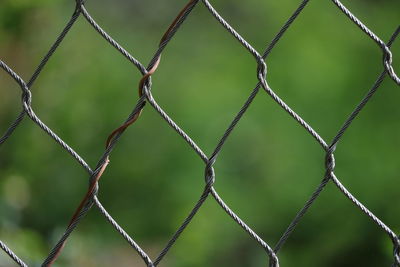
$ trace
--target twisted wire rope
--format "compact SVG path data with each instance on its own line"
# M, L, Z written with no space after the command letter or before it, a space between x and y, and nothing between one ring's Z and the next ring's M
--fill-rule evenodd
M262 247L269 256L269 267L279 267L278 253L303 217L331 179L339 191L343 194L387 234L393 242L394 267L400 267L400 244L399 237L392 230L353 195L341 182L334 173L335 166L334 151L346 131L378 89L387 75L399 86L400 82L391 62L393 57L390 47L400 33L400 25L394 32L389 41L385 43L338 0L332 0L339 10L343 13L380 47L383 53L383 61L384 69L372 87L352 112L329 144L299 115L272 90L267 81L267 65L265 61L270 53L288 29L307 5L310 0L303 0L273 38L264 52L260 53L233 28L218 12L208 0L190 0L178 14L162 37L158 47L149 63L146 67L134 57L105 31L91 16L85 6L85 2L81 0L76 0L76 6L70 19L37 67L27 83L12 69L0 59L0 66L7 74L13 78L22 90L22 111L12 123L0 139L0 146L10 137L26 115L76 160L89 173L89 187L72 217L65 231L46 257L42 266L50 266L56 261L68 239L81 221L94 205L111 225L129 244L139 255L147 266L152 267L157 266L167 254L198 212L210 195L228 215ZM216 179L214 167L217 158L225 143L259 92L261 88L284 110L312 136L325 152L325 174L320 184L294 218L273 248L265 241L228 206L217 192L214 186ZM98 198L99 182L109 163L111 153L126 129L138 120L147 102L155 109L162 119L181 136L205 164L204 176L205 180L204 188L197 202L179 227L153 261L139 245L117 222L104 207ZM32 100L32 94L30 89L42 71L80 15L112 46L142 73L138 88L139 97L131 112L121 125L108 136L105 149L93 170L81 156L77 153L38 117L31 106ZM156 72L161 60L161 54L195 8L200 1L208 11L224 28L228 32L255 58L257 70L256 75L258 82L219 140L209 158L192 139L160 106L152 95L152 87L151 76ZM4 242L0 241L0 247L18 266L27 266Z

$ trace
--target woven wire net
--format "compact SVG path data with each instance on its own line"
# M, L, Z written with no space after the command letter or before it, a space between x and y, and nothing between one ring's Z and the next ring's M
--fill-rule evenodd
M382 53L382 69L375 82L333 136L331 141L326 140L304 119L278 96L268 83L268 65L266 60L288 30L309 4L309 1L302 1L282 26L263 51L258 51L233 28L207 0L191 0L183 6L160 39L159 45L150 62L146 65L138 60L108 34L96 21L85 6L85 2L78 0L71 17L29 79L25 80L7 63L0 59L0 66L4 70L3 74L9 75L22 90L21 112L1 137L0 145L5 143L22 124L26 120L31 120L47 135L61 146L63 150L71 156L87 171L89 178L89 187L72 216L64 232L43 261L42 266L51 266L62 252L69 239L90 210L98 209L103 217L140 256L145 266L157 266L167 257L170 250L185 231L191 231L188 226L200 211L206 200L215 201L226 214L264 250L267 256L267 265L275 267L279 266L279 253L281 249L325 187L330 183L335 185L338 193L348 198L365 218L371 220L392 241L392 266L400 266L400 240L397 234L384 222L353 195L341 182L335 173L335 151L347 130L367 103L371 100L385 79L390 80L392 88L400 85L400 80L394 67L391 47L400 33L400 26L394 29L390 38L385 41L369 29L345 6L339 1L333 0L336 9L347 17ZM270 240L257 232L234 212L234 207L230 207L219 194L214 184L218 178L214 166L226 142L250 106L260 93L265 93L293 119L293 124L298 123L310 137L318 144L324 155L325 174L308 199L290 222L277 241ZM98 194L101 188L99 182L110 163L110 156L128 127L135 123L139 124L142 112L147 112L145 107L154 109L158 114L187 144L187 149L193 150L204 164L204 186L196 202L168 241L155 257L151 257L148 252L125 231L104 207ZM127 118L106 138L106 144L103 154L95 165L89 165L86 160L44 123L35 112L32 104L35 92L30 90L51 58L79 19L84 20L111 46L115 49L131 64L135 67L142 77L138 82L138 99ZM187 20L197 9L205 9L215 20L216 27L223 27L243 48L243 53L247 53L253 57L255 65L254 72L257 82L223 134L218 140L217 144L209 155L180 127L160 105L152 93L153 87L152 79L162 61L162 54ZM18 266L27 266L22 255L17 255L4 242L0 241L1 248Z

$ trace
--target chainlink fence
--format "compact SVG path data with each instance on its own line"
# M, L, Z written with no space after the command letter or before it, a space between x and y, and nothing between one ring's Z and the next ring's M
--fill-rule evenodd
M141 257L146 266L157 266L163 259L208 198L213 198L226 213L264 249L269 259L269 267L279 267L278 253L299 222L329 182L334 183L339 193L343 194L383 231L387 234L393 244L393 266L400 267L400 237L348 191L335 174L335 163L334 152L344 133L367 103L373 96L385 78L393 80L393 86L400 86L400 80L395 71L392 64L392 54L390 48L400 32L400 25L395 29L391 37L386 43L370 30L338 0L332 0L338 11L343 13L381 49L383 58L382 71L368 92L355 108L330 142L325 141L314 129L276 94L268 84L267 79L267 66L265 60L281 38L307 5L310 0L303 0L262 53L256 50L232 27L221 17L208 0L191 0L182 9L162 37L157 50L147 67L137 60L120 45L106 32L96 22L85 7L83 0L77 0L75 9L70 19L50 49L37 67L30 79L26 82L12 69L4 62L0 60L0 67L15 80L22 90L22 111L0 139L0 144L6 142L23 120L27 116L55 141L81 165L89 173L89 188L72 217L65 231L43 262L41 266L50 266L55 262L66 242L83 218L91 208L97 208L107 220ZM269 241L265 241L232 210L219 195L213 185L216 179L213 166L226 141L261 89L265 92L315 139L325 153L325 174L320 183L302 208L293 219L277 243L273 246ZM99 188L98 182L109 163L109 157L125 129L137 120L147 103L157 112L186 142L204 163L205 169L204 173L205 183L203 192L191 211L155 259L151 259L146 253L110 215L102 205L97 195ZM63 40L77 20L81 16L112 46L134 65L143 76L139 83L139 98L131 113L123 123L109 135L103 155L94 168L90 167L83 158L49 128L35 113L31 105L32 99L31 87ZM212 154L208 157L201 149L169 116L159 105L151 93L152 86L151 77L156 71L161 59L162 52L191 13L198 9L202 4L216 20L220 24L253 56L257 64L256 72L258 81L251 93L220 139ZM20 266L28 265L8 247L4 242L0 241L1 248Z

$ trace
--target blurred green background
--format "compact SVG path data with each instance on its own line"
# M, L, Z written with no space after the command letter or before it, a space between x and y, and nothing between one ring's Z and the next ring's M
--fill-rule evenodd
M216 188L228 205L272 247L294 217L324 176L324 153L316 141L262 90L225 145L216 164ZM369 89L383 68L381 50L329 1L311 1L268 58L268 80L271 87L327 141L332 139L346 118ZM110 213L131 236L154 258L198 200L204 185L204 163L148 104L137 123L127 130L112 154L110 164L100 182L99 198ZM126 118L137 100L137 85L141 77L138 70L97 34L84 18L80 17L32 88L34 110L41 119L93 166L102 154L106 137ZM153 94L163 108L195 141L209 155L256 83L256 63L249 53L199 4L164 52L161 64L153 79ZM79 164L29 119L25 119L11 138L0 147L0 238L24 260L32 266L39 265L60 236L87 189L88 175ZM400 110L398 106L400 91L393 81L387 78L377 93L346 133L336 151L336 174L352 193L395 231L400 232L399 181ZM279 254L281 266L389 266L392 262L392 246L388 236L330 183L300 223ZM265 252L210 197L159 266L266 266L268 261ZM27 81L73 12L74 0L1 0L0 5L0 57ZM160 37L187 1L182 0L112 1L90 1L85 5L97 22L140 61L146 65L156 50ZM55 266L144 266L139 256L118 234L96 209L92 209L72 235ZM212 1L216 8L258 51L262 51L301 1L232 0L228 1ZM347 1L343 2L385 42L400 22L400 2L394 1ZM0 132L4 132L20 111L20 89L3 70L0 74ZM400 72L400 39L393 47L395 69ZM0 266L15 266L3 251L0 255Z

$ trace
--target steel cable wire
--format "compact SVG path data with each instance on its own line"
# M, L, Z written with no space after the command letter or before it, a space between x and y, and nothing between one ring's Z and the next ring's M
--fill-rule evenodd
M329 145L309 124L277 95L267 83L267 65L265 60L281 38L307 5L310 0L303 0L294 12L284 24L267 47L262 55L235 30L218 12L208 0L190 0L182 9L161 38L158 48L149 63L147 68L116 41L91 17L82 0L76 0L76 6L70 19L40 63L27 83L12 69L4 62L0 60L0 66L6 73L12 77L22 90L22 111L0 139L0 146L10 137L26 115L76 160L89 174L89 187L72 217L64 233L49 253L41 266L51 266L60 254L65 243L81 221L94 205L111 225L131 246L140 256L146 265L150 267L156 266L161 262L200 209L203 204L211 195L224 211L265 250L269 258L269 266L274 267L279 267L278 253L298 224L331 179L340 192L345 195L348 199L379 226L389 236L393 243L394 266L400 267L400 243L399 238L392 230L353 195L341 182L334 173L335 165L334 153L339 142L348 128L377 90L386 76L390 77L396 84L400 85L399 79L393 68L392 61L393 56L390 47L400 33L400 26L396 30L386 45L378 36L369 29L347 8L339 0L332 0L337 7L381 48L383 55L383 63L384 69L374 84L341 127ZM325 174L321 182L310 198L296 215L275 246L271 247L229 207L215 189L216 174L213 167L225 143L259 92L261 88L317 141L325 153ZM110 156L119 139L128 127L137 121L147 101L177 134L184 139L189 146L199 157L205 165L204 175L205 184L199 199L182 223L163 248L154 261L148 255L111 216L98 199L99 181L110 161ZM108 136L104 152L93 170L81 156L77 153L38 117L32 108L32 93L30 89L42 71L80 15L113 47L138 69L142 76L138 86L139 97L135 105L125 121ZM209 12L255 59L257 84L218 142L209 158L192 139L161 107L152 95L152 85L151 78L160 63L162 53L182 25L200 1ZM4 242L0 241L0 247L20 266L27 266Z

